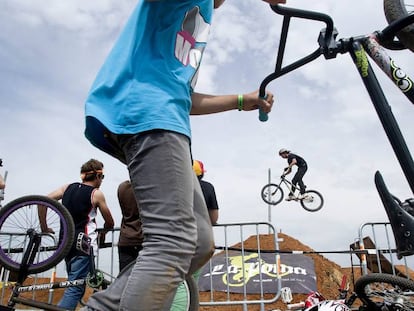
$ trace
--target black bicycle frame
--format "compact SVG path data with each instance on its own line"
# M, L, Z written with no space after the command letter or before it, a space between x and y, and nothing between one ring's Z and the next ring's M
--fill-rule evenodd
M387 71L393 71L398 73L400 69L386 53L377 53L379 44L375 45L376 39L389 45L397 32L407 25L414 23L414 13L392 23L380 32L376 32L369 36L354 37L347 39L335 40L338 34L334 26L333 20L327 14L290 8L278 5L271 5L272 10L278 14L283 15L283 21L275 71L266 77L262 82L259 89L259 96L264 96L267 85L272 81L314 60L323 54L326 59L334 58L339 54L350 54L368 92L380 120L410 187L414 194L414 162L395 118L391 110L386 98L367 57L367 53L371 56L403 92L412 103L414 103L414 89L412 80L404 74L398 75L388 73ZM401 208L387 189L380 173L378 171L375 176L375 183L393 228L397 247L397 254L399 258L414 254L414 218ZM318 40L319 46L314 52L286 66L282 66L287 37L290 21L292 17L318 21L325 23L326 27L320 32ZM402 49L400 42L393 42L392 46L396 49ZM385 68L384 64L390 66L390 68Z
M86 285L87 283L86 279L80 279L69 281L68 280L64 281L24 286L22 284L28 275L27 268L28 265L33 263L37 252L40 250L40 242L42 234L37 233L33 230L28 232L29 238L28 246L23 255L22 261L18 275L18 280L12 291L12 293L7 306L0 306L0 311L15 311L14 304L20 304L50 311L63 311L67 309L49 303L36 301L36 300L20 297L19 295L24 292L30 292L42 290L59 289L64 289L70 287L77 287ZM92 247L89 247L90 265L92 268L92 275L96 272ZM16 249L12 252L20 252L24 249ZM104 285L108 285L107 283L103 282Z

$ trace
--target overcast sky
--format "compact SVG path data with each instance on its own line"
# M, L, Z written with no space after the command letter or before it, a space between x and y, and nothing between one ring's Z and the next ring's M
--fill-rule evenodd
M325 196L325 206L317 213L305 212L298 203L284 202L271 209L271 222L276 228L317 250L347 250L357 236L360 225L366 222L385 221L386 217L374 184L374 172L380 170L389 189L400 198L407 199L412 194L373 107L349 56L340 55L327 62L323 57L271 83L268 89L276 94L276 101L267 123L259 122L257 112L228 112L217 115L192 117L194 159L203 160L206 169L205 180L214 183L220 208L219 223L226 223L269 220L268 207L260 198L260 190L268 180L268 169L276 182L287 162L276 154L280 148L287 148L307 159L309 169L304 179L309 189L318 189ZM8 170L6 202L25 194L46 194L65 183L79 181L79 167L91 157L104 161L106 177L102 187L118 226L121 216L116 197L117 184L128 178L127 171L122 164L91 146L84 136L84 101L93 80L136 2L131 0L40 0L36 1L2 0L0 6L0 122L1 126L0 155L4 162L1 174ZM197 91L214 94L233 94L250 92L258 88L262 79L273 71L282 18L271 11L266 3L256 0L228 0L215 14L208 45L201 69ZM289 6L323 12L332 16L341 38L360 35L383 28L386 24L381 1L361 0L357 2L332 0L316 1L288 0ZM319 32L324 26L320 22L292 21L285 59L287 63L316 50ZM409 147L414 145L414 107L380 71L377 77L381 82ZM412 55L409 51L391 52L401 67L408 71L413 68ZM347 255L342 264L349 263Z

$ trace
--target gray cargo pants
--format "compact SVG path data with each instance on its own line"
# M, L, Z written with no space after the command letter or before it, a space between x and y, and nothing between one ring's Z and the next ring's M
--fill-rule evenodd
M187 274L192 274L206 263L214 251L214 242L210 220L199 183L192 169L192 163L189 139L183 135L167 131L151 131L137 135L125 135L117 136L117 140L126 157L131 181L138 201L142 222L144 237L143 247L130 274L121 273L107 290L96 293L90 297L84 310L92 309L106 311L116 310L141 311L169 311L173 299L178 286Z

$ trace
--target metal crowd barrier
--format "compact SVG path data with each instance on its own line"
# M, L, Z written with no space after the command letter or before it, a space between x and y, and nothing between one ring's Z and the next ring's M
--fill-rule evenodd
M362 274L373 273L384 273L402 276L409 278L413 278L413 273L410 268L413 266L414 258L406 257L399 259L397 257L397 250L394 236L390 222L369 222L361 225L358 232L358 237L352 246L350 247L356 250L365 251L358 254L358 257L360 264Z
M203 289L200 294L200 306L221 306L239 305L243 306L243 310L247 310L249 305L260 305L260 310L265 310L265 305L274 302L288 294L282 286L281 274L285 273L287 269L292 268L281 263L280 255L284 253L299 254L319 254L328 253L351 254L351 263L354 267L353 259L357 258L358 266L363 274L373 272L388 273L413 278L413 273L409 267L413 265L413 259L405 257L401 259L397 258L394 237L390 224L385 222L367 223L360 226L357 239L351 246L351 251L311 251L301 252L300 250L287 252L279 249L278 237L275 229L270 223L264 222L218 224L213 227L215 239L216 249L214 256L199 273L200 285L203 279ZM117 245L119 234L119 227L107 232L105 244L101 246L96 258L97 268L105 272L105 277L110 280L114 279L119 272ZM66 276L63 261L58 267L40 275L46 277L53 275ZM0 277L1 285L8 284L9 271L2 269ZM253 294L248 290L248 282L254 280L257 292ZM8 297L4 297L4 285L0 291L3 304ZM273 290L269 291L269 280L268 276L272 276L271 286ZM213 279L218 277L222 282L218 285ZM37 275L32 277L36 281Z

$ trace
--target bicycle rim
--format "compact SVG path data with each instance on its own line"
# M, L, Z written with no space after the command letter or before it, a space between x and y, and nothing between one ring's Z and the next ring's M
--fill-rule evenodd
M47 197L32 195L19 198L9 203L0 210L0 261L8 270L18 272L21 267L24 253L27 251L30 230L40 237L40 243L39 248L36 253L33 262L28 265L27 270L29 274L44 272L59 263L67 254L73 242L74 234L74 226L72 218L70 214L65 207L58 202ZM43 234L41 230L38 213L38 206L44 206L47 212L46 221L48 228L52 229L54 233Z
M369 306L375 306L377 310L379 307L386 306L388 310L414 310L414 298L413 294L414 288L414 282L411 280L393 275L378 273L373 273L362 276L355 282L355 291L360 299Z
M409 14L414 14L414 0L384 0L384 12L388 23L392 23L392 22L405 16ZM400 31L397 35L398 39L403 43L405 47L409 48L412 51L414 51L414 25L411 24Z
M314 190L310 190L305 192L305 198L301 199L300 202L302 207L306 210L310 212L314 212L319 211L322 207L324 203L324 199L320 193Z
M264 202L271 205L276 205L282 201L283 197L284 196L283 191L280 187L281 186L271 183L264 186L261 191L261 196Z

